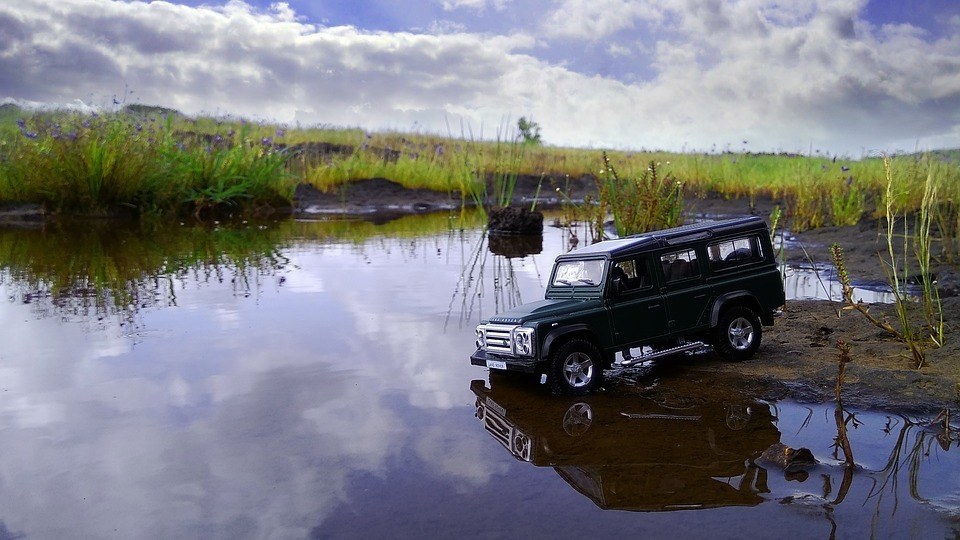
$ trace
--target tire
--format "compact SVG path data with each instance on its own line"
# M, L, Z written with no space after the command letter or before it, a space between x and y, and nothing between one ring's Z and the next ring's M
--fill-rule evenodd
M751 358L759 347L762 339L762 329L759 318L753 310L744 306L736 306L724 311L719 318L718 324L714 331L714 348L719 355L726 360L737 362Z
M552 388L557 393L575 395L586 395L600 387L603 377L603 371L600 352L591 342L581 339L572 339L562 344L553 355L551 364Z

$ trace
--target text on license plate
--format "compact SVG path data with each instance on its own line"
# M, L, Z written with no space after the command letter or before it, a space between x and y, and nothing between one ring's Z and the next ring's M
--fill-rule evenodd
M506 370L507 368L505 361L486 360L486 367L493 369Z

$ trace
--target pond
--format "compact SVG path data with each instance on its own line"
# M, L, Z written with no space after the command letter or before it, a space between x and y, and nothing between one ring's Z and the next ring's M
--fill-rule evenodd
M0 538L272 538L664 536L693 537L955 537L960 534L960 449L942 420L801 403L755 390L748 380L709 379L665 363L614 374L609 392L573 400L547 395L535 384L499 378L469 364L475 323L499 310L541 297L554 257L576 243L569 230L547 227L543 238L514 243L487 242L476 215L429 214L380 223L344 220L126 227L110 223L0 231L0 322L5 334L0 350ZM784 469L768 456L787 447L810 449L817 462ZM847 431L847 447L837 442L840 431Z

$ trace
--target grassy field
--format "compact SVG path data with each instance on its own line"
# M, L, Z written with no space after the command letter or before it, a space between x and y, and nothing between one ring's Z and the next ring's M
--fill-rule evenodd
M598 185L608 184L602 150L522 144L513 130L501 126L491 135L463 130L445 137L423 133L366 132L351 128L308 129L212 118L188 118L170 111L142 106L94 116L62 112L28 112L10 105L0 107L0 201L36 202L55 212L103 215L123 208L139 215L160 215L171 212L203 214L215 208L250 212L290 203L297 183L309 183L326 192L355 179L388 178L407 187L460 193L465 203L508 197L511 183L519 176L549 179L560 185L565 177L596 177ZM886 167L881 156L855 160L837 156L733 153L689 153L606 151L618 174L617 182L640 180L654 168L662 178L669 178L687 196L746 198L771 197L782 201L789 226L798 231L826 225L853 225L865 216L879 217L890 197L900 215L920 210L931 183L936 186L935 214L938 227L954 238L960 225L960 169L955 152L893 156ZM485 192L490 178L496 180L493 194Z

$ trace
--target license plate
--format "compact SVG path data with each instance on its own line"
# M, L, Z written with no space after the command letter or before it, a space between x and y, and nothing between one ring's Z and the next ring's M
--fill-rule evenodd
M505 408L494 402L491 398L487 397L485 400L485 404L487 408L494 411L500 415L500 416L505 417L507 412Z
M504 361L486 360L486 367L493 369L506 370L507 366Z

